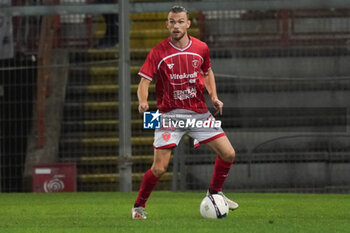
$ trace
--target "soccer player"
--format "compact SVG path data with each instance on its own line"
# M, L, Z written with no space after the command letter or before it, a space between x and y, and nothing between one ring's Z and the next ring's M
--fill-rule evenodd
M143 113L149 109L148 100L148 91L151 80L155 79L156 83L157 106L163 117L172 120L184 120L189 116L197 121L204 121L213 118L207 108L203 94L205 87L209 94L216 113L222 114L223 103L218 99L214 75L211 66L208 46L203 42L188 35L187 30L191 24L187 10L181 6L173 6L169 12L166 25L170 33L170 37L161 42L150 51L144 64L138 74L142 77L138 87L139 112ZM195 139L195 147L205 143L218 155L215 162L213 176L206 194L219 194L223 196L229 205L229 209L233 210L238 208L238 204L224 196L221 189L233 163L235 152L230 142L221 127L204 128L192 127L185 128L173 127L155 129L154 142L154 158L152 166L144 175L137 198L131 212L133 219L146 219L145 205L153 189L161 176L165 173L171 157L172 148L176 147L185 133Z

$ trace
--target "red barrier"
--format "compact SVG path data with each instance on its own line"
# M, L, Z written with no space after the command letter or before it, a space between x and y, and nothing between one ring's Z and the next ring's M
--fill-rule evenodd
M39 193L46 192L46 193L53 192L76 192L76 163L52 163L50 164L38 164L34 166L33 175L33 192Z

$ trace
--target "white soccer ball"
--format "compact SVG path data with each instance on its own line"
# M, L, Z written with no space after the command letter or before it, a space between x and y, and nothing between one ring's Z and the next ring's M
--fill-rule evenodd
M217 194L212 194L214 195L209 195L205 197L202 201L200 205L200 211L201 215L205 218L223 218L227 216L229 211L228 205L227 203L222 196Z

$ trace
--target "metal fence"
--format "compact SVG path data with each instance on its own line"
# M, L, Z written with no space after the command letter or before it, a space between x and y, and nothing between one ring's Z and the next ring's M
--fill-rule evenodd
M139 78L137 74L147 54L153 46L168 36L165 24L168 9L179 1L119 1L64 1L22 1L4 2L0 9L0 38L2 42L0 52L0 146L1 192L32 191L33 168L38 164L74 162L77 168L77 191L124 191L137 190L144 172L151 166L153 157L153 132L142 128L142 116L138 113L136 92ZM231 191L338 192L349 192L350 182L349 100L350 78L349 73L350 5L344 1L329 1L321 5L316 1L214 1L181 1L191 12L191 35L201 39L209 45L219 96L225 104L224 115L219 118L236 151L236 159L224 188ZM206 146L192 149L192 139L186 137L174 152L173 161L157 186L158 190L205 190L209 183L215 158ZM152 110L156 110L154 82L150 88L149 102Z

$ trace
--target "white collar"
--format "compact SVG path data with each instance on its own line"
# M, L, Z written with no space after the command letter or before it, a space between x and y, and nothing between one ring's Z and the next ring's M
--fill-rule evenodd
M169 43L173 48L174 48L180 51L184 51L190 47L192 43L192 41L190 37L189 38L189 42L187 46L183 48L180 48L174 45L171 41L170 39Z

